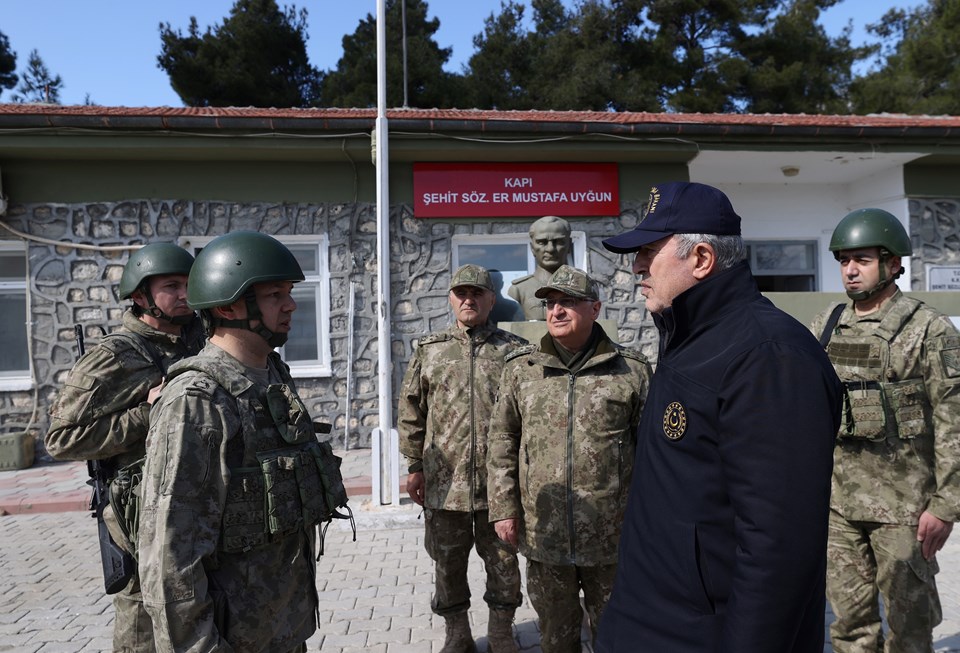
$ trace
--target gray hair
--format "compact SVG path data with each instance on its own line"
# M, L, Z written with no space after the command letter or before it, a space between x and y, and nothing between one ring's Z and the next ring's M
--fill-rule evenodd
M737 235L690 234L676 234L676 256L681 259L686 258L698 243L706 243L712 247L717 256L716 271L719 272L731 268L745 259L746 255L746 249L741 236Z

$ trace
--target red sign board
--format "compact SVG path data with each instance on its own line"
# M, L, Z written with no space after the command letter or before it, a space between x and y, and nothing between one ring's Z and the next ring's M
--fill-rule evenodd
M414 213L417 218L509 217L554 215L559 216L611 216L620 214L617 164L611 163L414 163Z

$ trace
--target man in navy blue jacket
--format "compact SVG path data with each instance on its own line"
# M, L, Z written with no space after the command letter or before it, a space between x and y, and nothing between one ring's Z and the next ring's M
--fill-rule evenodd
M739 217L722 191L702 184L679 182L655 186L638 227L603 241L608 251L637 254L632 267L660 334L660 356L639 427L635 468L620 542L618 568L613 593L600 622L597 650L602 653L822 653L824 641L825 556L833 446L839 424L841 385L821 346L806 328L762 297L745 259Z

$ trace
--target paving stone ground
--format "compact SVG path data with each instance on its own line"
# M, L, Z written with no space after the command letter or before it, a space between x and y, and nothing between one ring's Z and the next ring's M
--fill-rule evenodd
M423 524L417 506L407 503L399 507L374 505L367 496L354 495L352 501L357 519L357 542L351 541L351 532L343 522L336 522L326 533L326 553L317 564L321 619L317 633L307 642L310 649L331 653L438 653L443 641L443 620L429 611L433 579L432 563L423 548ZM28 653L110 651L113 610L110 600L103 595L95 523L84 510L75 508L59 512L21 512L0 517L0 650ZM960 652L960 536L954 536L939 557L942 572L938 577L945 620L935 631L936 653ZM476 597L469 615L480 652L486 651L486 607L480 599L483 575L482 564L474 553L470 569L470 583ZM517 614L514 632L523 653L540 653L536 616L526 599ZM369 450L358 450L344 466L355 476L369 464ZM827 643L825 653L833 651Z

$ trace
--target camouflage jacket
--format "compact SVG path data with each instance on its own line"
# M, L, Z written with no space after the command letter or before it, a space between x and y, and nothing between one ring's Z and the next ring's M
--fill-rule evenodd
M486 472L487 432L505 356L526 342L522 338L488 325L466 330L453 326L443 331L421 338L403 380L399 399L398 424L401 452L409 459L411 472L422 470L425 478L425 508L459 511L474 511L487 509Z
M641 353L617 346L604 335L594 356L572 375L558 357L549 333L536 345L525 346L508 356L500 385L500 394L490 427L488 464L490 521L520 518L520 550L526 557L549 564L591 566L616 563L620 529L633 466L637 427L650 384L651 368Z
M153 328L138 318L129 309L123 313L121 328L116 333L105 336L78 361L68 375L51 409L51 427L45 438L45 447L51 456L59 460L113 459L116 468L144 457L150 406L146 401L149 390L160 383L164 374L148 353L155 350L163 368L187 356L195 355L202 348L204 338L199 318L183 329L183 336L174 336ZM145 342L143 348L139 348L131 341L135 338Z
M924 509L945 521L956 522L960 513L960 334L947 317L918 301L905 296L899 290L878 312L858 318L849 305L843 310L826 350L847 390L844 421L835 447L831 507L849 520L915 525ZM819 337L833 306L817 316L810 329Z
M317 606L314 529L299 518L300 494L296 489L301 473L295 451L281 460L276 453L291 451L291 445L313 439L309 416L298 399L287 368L274 353L266 370L252 370L212 343L197 356L173 366L161 399L153 404L142 486L138 564L144 605L152 619L158 651L291 651L307 640L314 631ZM270 388L281 389L285 398L279 410ZM292 485L282 479L296 476ZM298 509L287 510L292 501Z

